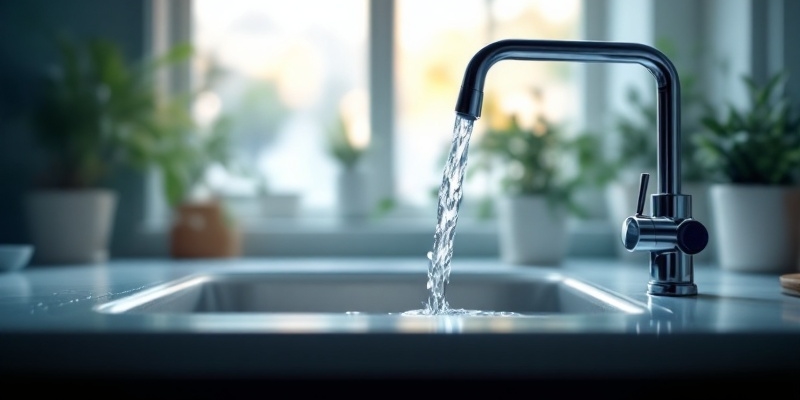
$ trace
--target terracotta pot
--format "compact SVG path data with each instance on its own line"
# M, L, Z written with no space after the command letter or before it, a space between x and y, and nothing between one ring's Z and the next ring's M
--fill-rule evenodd
M187 203L178 207L175 220L171 229L170 236L171 241L170 245L171 255L176 258L213 258L234 257L241 254L242 242L240 231L226 218L224 210L219 202L210 202L206 203Z

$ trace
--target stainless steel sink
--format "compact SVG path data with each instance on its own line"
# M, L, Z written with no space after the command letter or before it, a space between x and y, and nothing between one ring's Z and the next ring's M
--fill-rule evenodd
M417 270L409 271L352 270L348 271L286 271L270 272L248 271L221 271L199 274L180 279L99 306L94 310L106 314L245 315L325 314L330 315L400 315L405 312L423 309L429 293L426 287L427 275ZM460 271L452 273L446 291L446 298L451 308L489 312L512 313L518 316L542 316L633 314L641 314L647 310L645 305L581 280L565 276L553 270L527 268L515 270L489 271Z

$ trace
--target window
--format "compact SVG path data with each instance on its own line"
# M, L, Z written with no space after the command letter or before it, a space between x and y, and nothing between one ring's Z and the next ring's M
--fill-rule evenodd
M436 221L436 197L455 120L454 108L463 73L471 56L487 43L506 38L579 39L584 1L502 0L301 0L284 3L272 0L151 0L153 11L152 40L155 52L174 43L191 41L198 52L191 73L171 73L168 86L176 89L197 88L217 69L224 72L202 95L194 110L201 123L225 114L235 118L236 169L210 168L206 184L222 194L246 230L246 255L363 256L423 256L430 248ZM502 112L528 114L541 107L551 117L577 123L581 117L580 63L507 63L495 65L486 80L487 97L501 98ZM359 224L350 223L337 215L337 177L340 167L327 148L331 126L342 111L352 125L370 127L358 138L369 147L361 163L369 175L369 210L389 205L388 211ZM490 256L498 254L495 222L477 217L476 204L495 195L493 182L481 176L467 181L459 221L459 253L464 256ZM160 235L169 211L159 199L156 176L149 184L147 228ZM299 205L276 214L262 204L281 200L280 194L299 197ZM583 243L602 243L579 236L577 254L595 254L597 246L581 247ZM532 104L532 89L542 89L547 103ZM485 131L486 117L474 125L473 142ZM264 186L273 195L263 196Z
M216 64L226 73L197 106L198 118L212 118L218 113L227 113L234 117L233 148L240 170L234 173L217 168L209 172L209 185L235 199L254 199L261 183L274 193L295 193L301 195L300 217L324 219L335 215L337 164L328 151L328 135L340 111L355 125L373 127L360 137L364 145L382 140L389 145L370 148L373 154L364 160L366 169L375 174L371 179L390 188L382 193L372 193L371 206L387 196L393 196L399 214L421 217L433 227L435 212L435 193L441 181L444 154L449 148L455 114L453 108L464 70L471 56L484 45L501 38L578 39L581 7L580 0L549 2L538 0L450 0L442 1L410 0L382 1L356 0L301 0L289 2L272 0L194 0L192 7L192 40L199 53L193 70L196 83ZM487 92L497 93L506 112L525 114L533 107L530 91L537 87L545 93L544 111L555 119L579 118L579 102L569 100L577 97L575 65L567 63L502 63L494 68L487 79ZM388 93L370 92L370 65L386 65L385 53L392 65L384 78L390 82ZM466 184L465 205L493 190L488 182L477 179ZM393 116L374 120L388 104ZM485 127L478 123L474 134L478 136ZM389 51L369 51L389 47ZM238 212L249 212L242 205Z
M395 2L397 24L394 41L397 58L396 95L398 99L396 123L396 145L393 155L396 166L396 187L401 200L435 216L437 191L442 179L441 173L452 136L455 103L465 68L476 51L495 40L511 38L562 39L578 39L580 24L580 2L576 0L561 1L517 0L449 0L432 2L423 0L399 0ZM545 107L544 113L550 118L561 121L578 117L580 103L569 100L577 97L576 63L527 63L501 62L492 68L487 78L485 90L488 102L494 96L503 112L518 114L522 119L534 115L535 107ZM465 182L464 209L493 190L493 182L485 179L472 179ZM541 104L533 104L532 89L541 89L547 99ZM484 120L475 124L472 142L476 141L487 126Z
M217 66L224 74L208 91L209 107L198 107L198 118L213 118L216 112L227 113L234 121L231 134L232 150L236 163L234 173L217 168L209 172L209 185L231 198L254 198L260 188L272 193L292 193L301 195L304 212L333 208L337 166L328 152L328 132L335 123L340 110L362 125L368 117L367 90L367 0L340 0L336 1L302 0L289 2L276 0L230 0L222 2L213 0L195 0L193 4L193 43L198 53L193 72L196 83Z

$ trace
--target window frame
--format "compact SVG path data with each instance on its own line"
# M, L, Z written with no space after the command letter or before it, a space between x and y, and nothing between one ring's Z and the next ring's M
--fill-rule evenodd
M335 221L302 221L272 221L263 224L243 226L244 242L244 256L309 256L314 257L337 256L397 256L424 257L432 244L436 219L428 220L417 215L409 218L408 211L400 209L397 216L361 224L343 223ZM393 159L395 128L395 60L394 49L395 27L395 0L368 0L369 78L371 144L366 160L370 168L370 199L395 198L395 179ZM148 39L150 55L165 50L174 44L191 41L192 0L148 0L150 17L145 24L145 35ZM614 231L604 218L593 220L571 220L568 226L570 235L568 253L569 257L614 257ZM161 196L157 173L148 174L146 186L146 218L141 229L146 236L140 249L144 253L163 256L166 252L164 243L168 242L170 213ZM459 222L456 250L461 256L478 257L497 257L499 250L495 220L481 221L462 218ZM160 79L161 87L166 89L164 95L190 87L189 66L166 72ZM582 18L583 31L604 25L605 13L592 12L590 18ZM581 80L587 93L595 93L602 88L602 80L588 77ZM594 111L587 108L589 95L584 95L582 103L583 111ZM592 7L591 2L584 2L583 7Z

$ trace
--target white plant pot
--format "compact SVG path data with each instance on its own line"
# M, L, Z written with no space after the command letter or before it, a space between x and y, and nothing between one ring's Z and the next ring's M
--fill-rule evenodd
M544 196L511 196L499 198L497 212L498 220L498 234L500 255L503 262L513 264L555 266L561 264L566 255L567 246L566 213L563 207L551 207Z
M337 182L337 205L340 217L345 220L352 221L364 220L369 214L369 206L367 196L368 183L366 174L358 169L345 169L340 172Z
M263 195L259 197L261 212L262 216L268 217L287 218L295 218L298 213L300 202L300 197L298 194L290 193L271 193Z
M717 237L717 257L720 268L734 271L764 273L779 273L797 270L798 244L798 221L800 217L800 188L759 185L737 185L717 184L710 187L711 209Z
M116 193L110 190L98 189L88 189L84 190L67 190L37 191L29 194L26 200L26 209L29 232L35 248L34 263L51 264L80 263L100 263L108 260L108 244L112 230L117 201Z

